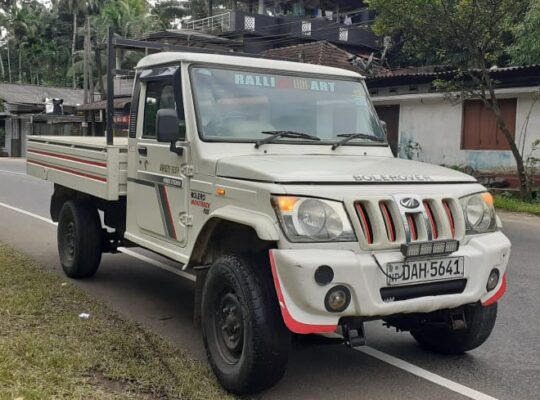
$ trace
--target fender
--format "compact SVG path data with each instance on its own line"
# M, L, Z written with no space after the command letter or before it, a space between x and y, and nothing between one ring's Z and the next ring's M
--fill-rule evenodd
M280 238L277 225L277 220L274 220L267 215L266 214L250 210L243 209L235 206L228 205L211 212L209 220L213 218L218 218L229 221L252 227L256 232L259 239L267 241L278 241Z

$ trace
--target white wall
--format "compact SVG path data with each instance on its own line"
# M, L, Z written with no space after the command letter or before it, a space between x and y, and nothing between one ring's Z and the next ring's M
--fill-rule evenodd
M373 100L376 105L400 104L399 133L400 157L406 158L405 148L409 140L420 144L421 150L418 156L413 158L430 163L464 167L468 166L480 171L504 172L511 173L515 172L515 163L511 151L467 150L461 150L462 125L463 121L462 104L453 104L440 94L418 94L387 96L374 96ZM533 102L534 93L538 93L538 88L521 88L513 92L507 89L500 92L499 98L517 98L516 121L516 139L520 144L520 140L525 139L525 154L529 155L532 141L540 139L540 101ZM533 104L534 104L527 126L526 119ZM535 156L540 157L540 153Z

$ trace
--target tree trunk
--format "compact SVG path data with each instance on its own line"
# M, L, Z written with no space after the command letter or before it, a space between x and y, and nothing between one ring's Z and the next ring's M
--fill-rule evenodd
M529 201L531 196L527 174L522 156L519 150L513 137L501 115L500 110L496 114L497 120L497 124L499 128L503 134L509 145L513 155L516 162L518 177L519 177L520 191L520 196L523 201Z
M11 84L12 80L11 63L10 52L9 43L8 41L7 51L7 55L8 71L8 75L9 81Z
M482 78L489 92L489 97L487 96L483 97L484 102L492 111L496 117L498 127L503 134L507 142L514 157L516 164L520 188L520 194L521 200L526 201L530 200L531 194L528 183L527 172L525 169L523 158L517 146L515 139L510 131L503 118L495 92L495 89L493 81L490 76L488 71L484 67L482 70Z
M75 9L73 12L73 29L72 46L71 50L72 72L72 88L76 88L75 64L76 39L77 37L77 13Z
M19 77L18 83L21 84L22 84L22 44L20 44L19 47L19 52L18 56L19 60L19 69L18 73Z
M5 70L2 56L1 54L1 50L0 53L0 69L2 77L2 80L5 80Z
M99 81L99 88L101 100L102 100L106 98L106 94L103 79L103 72L101 60L101 55L98 44L97 46L96 44L95 50L95 54L97 73Z

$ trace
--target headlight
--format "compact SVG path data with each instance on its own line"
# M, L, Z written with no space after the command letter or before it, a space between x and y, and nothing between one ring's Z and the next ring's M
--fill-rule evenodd
M292 242L319 242L342 241L357 241L356 237L342 203L338 202L319 199L284 196L276 196L271 198L282 228L288 239Z
M466 234L477 234L497 231L497 224L495 211L493 205L493 198L491 194L486 192L465 197L460 199L464 213L466 225Z

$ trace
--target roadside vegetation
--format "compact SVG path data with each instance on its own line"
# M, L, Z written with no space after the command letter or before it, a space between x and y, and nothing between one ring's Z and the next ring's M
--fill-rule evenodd
M62 278L43 270L26 257L0 244L0 399L225 399L229 396L220 389L209 370L201 363L192 359L181 350L136 324L121 317ZM82 312L91 315L87 319L79 317Z
M532 202L528 202L522 201L518 199L507 195L503 194L494 196L494 204L497 209L505 210L508 211L526 213L534 215L540 216L540 201Z

